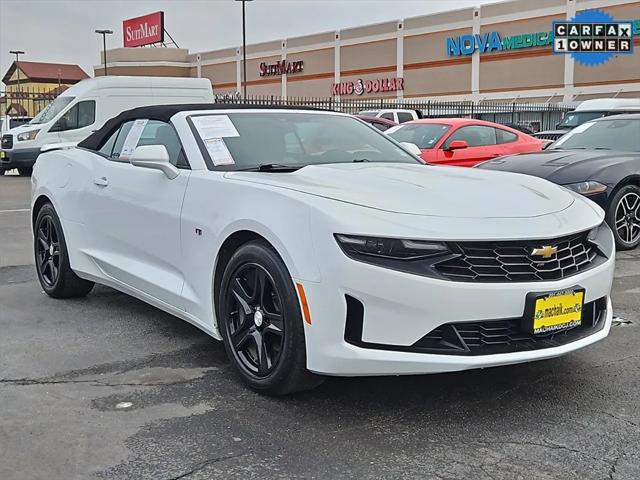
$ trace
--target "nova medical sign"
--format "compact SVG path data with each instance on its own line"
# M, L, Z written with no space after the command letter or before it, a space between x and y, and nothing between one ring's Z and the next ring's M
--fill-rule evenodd
M164 12L160 11L138 17L129 19L123 21L123 33L124 47L135 47L164 42Z
M490 52L552 45L553 41L553 33L550 31L523 34L506 37L502 37L498 32L493 31L480 34L470 34L447 38L446 41L446 50L448 56L452 56L471 55L477 51L481 54Z
M514 50L526 48L552 46L554 37L553 30L512 35L510 36L502 36L498 31L493 31L477 34L468 34L446 38L445 45L447 56L453 56L472 55L477 51L481 54L492 52ZM640 35L640 19L633 20L633 29L634 35Z

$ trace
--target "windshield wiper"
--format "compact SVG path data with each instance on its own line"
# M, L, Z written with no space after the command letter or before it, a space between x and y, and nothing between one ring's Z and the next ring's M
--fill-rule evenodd
M242 169L234 170L237 171L245 171L268 172L278 172L295 171L299 169L305 165L290 165L274 163L264 163L253 167Z
M352 160L353 163L359 163L370 162L370 160L366 158L357 158Z

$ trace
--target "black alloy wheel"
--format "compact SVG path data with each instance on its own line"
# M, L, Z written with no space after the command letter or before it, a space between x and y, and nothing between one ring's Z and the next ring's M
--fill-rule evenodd
M231 313L226 319L232 347L241 366L251 374L260 377L265 377L272 371L279 360L283 345L285 324L281 304L281 296L276 286L273 278L263 266L253 263L246 263L237 268L231 278L231 295L227 297L227 311Z
M282 395L313 388L325 379L308 371L306 367L306 354L305 333L299 299L288 269L276 251L264 240L255 240L242 245L231 257L225 267L219 288L216 315L218 328L224 342L225 349L232 365L244 382L257 392L270 395Z
M70 266L67 247L61 224L53 206L48 203L42 206L38 212L34 224L34 258L36 265L36 271L41 285L46 294L55 298L68 298L84 296L92 290L94 283L77 276Z
M616 244L619 250L627 250L632 249L640 245L640 187L633 185L626 185L616 192L613 198L608 212L607 219L613 230L616 240Z
M57 230L50 215L45 215L40 220L37 227L36 236L36 266L40 274L40 277L47 287L53 288L57 281L60 273L61 261L59 235Z

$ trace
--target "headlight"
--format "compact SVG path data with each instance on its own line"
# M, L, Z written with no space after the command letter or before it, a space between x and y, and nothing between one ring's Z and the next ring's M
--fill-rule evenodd
M419 240L387 238L335 234L335 238L343 251L348 257L362 262L418 275L440 277L438 273L431 267L435 264L458 255L452 253L445 243Z
M601 224L590 231L587 238L588 242L595 246L599 250L601 254L607 258L611 257L615 250L615 242L612 231L606 221Z
M34 129L36 130L32 130L20 133L16 136L18 141L23 141L32 140L36 138L36 136L40 130L41 129Z
M584 182L576 183L564 185L565 187L570 189L580 194L585 195L589 195L599 193L606 191L607 186L595 181L588 181Z

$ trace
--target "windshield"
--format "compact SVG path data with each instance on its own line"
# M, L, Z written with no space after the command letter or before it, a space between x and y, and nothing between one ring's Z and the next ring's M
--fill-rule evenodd
M308 165L334 163L378 162L420 163L420 161L405 151L381 133L355 118L350 116L310 113L264 112L206 115L193 115L191 119L214 165L233 170L252 168L267 164L287 165L297 169Z
M406 142L415 144L421 149L432 149L436 144L449 129L451 125L430 123L424 124L406 124L393 127L384 132L398 142Z
M586 112L574 112L576 111L567 113L563 119L558 125L558 129L571 129L583 124L588 121L593 120L605 116L605 112L600 111Z
M75 97L71 96L61 96L56 98L53 102L49 104L37 115L28 123L30 124L41 124L46 123L50 121L58 115Z
M574 129L565 135L551 146L550 149L593 149L627 151L640 152L640 119L609 119L586 123Z

